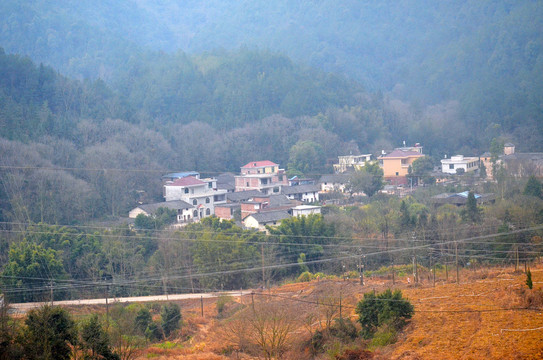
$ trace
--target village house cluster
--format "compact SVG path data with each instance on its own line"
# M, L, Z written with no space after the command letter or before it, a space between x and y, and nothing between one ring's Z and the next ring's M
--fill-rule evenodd
M320 214L321 207L313 204L319 201L319 186L311 179L302 179L295 177L288 179L284 169L280 169L278 164L267 160L251 162L241 167L240 175L225 173L216 178L200 178L199 172L182 172L163 175L163 190L164 202L140 205L129 212L129 218L135 218L140 214L152 217L160 207L171 209L177 211L177 224L182 225L214 215L221 219L230 220L239 220L244 227L265 230L265 225L278 225L283 220L292 216L298 216L314 214Z
M383 151L377 159L373 159L371 154L339 156L338 163L333 165L334 174L323 174L318 182L310 178L288 177L284 169L280 168L278 164L268 160L250 162L240 168L240 174L223 173L216 178L201 178L197 171L172 173L162 176L164 202L149 204L142 204L130 211L129 218L135 218L140 214L153 217L160 207L177 211L177 227L214 215L221 219L238 221L246 228L265 230L265 227L279 225L285 218L322 213L319 204L319 194L334 192L345 192L351 173L361 169L369 162L377 162L383 171L383 177L387 184L381 192L402 195L397 189L406 189L409 184L410 169L415 161L425 156L421 145L417 143L413 146L405 146L405 141L403 146L388 152ZM440 168L436 168L433 173L440 181L452 177L477 172L481 166L485 167L488 179L493 179L491 156L488 152L478 157L471 157L456 155L442 159ZM538 176L543 176L543 153L515 153L514 144L506 143L504 149L504 153L492 161L507 168L513 175L524 176L528 173ZM437 204L447 203L461 205L466 201L467 193L450 194L444 193L434 197L433 201ZM493 194L477 194L477 202L494 201Z

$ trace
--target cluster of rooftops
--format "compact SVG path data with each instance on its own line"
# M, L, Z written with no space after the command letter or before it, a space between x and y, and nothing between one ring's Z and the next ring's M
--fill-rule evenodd
M315 179L294 177L288 178L284 170L277 164L268 160L250 162L241 167L239 175L224 173L216 177L202 178L200 172L192 171L170 173L162 176L164 202L141 204L128 213L130 218L134 218L141 214L152 217L161 206L177 212L177 222L179 226L214 215L222 219L239 221L243 227L262 229L267 225L277 225L283 220L292 216L319 214L322 208L316 205L319 201L319 194L334 191L343 192L350 176L349 172L359 169L372 159L372 154L339 156L338 164L334 164L335 174L324 174L316 184ZM390 186L401 186L407 183L408 170L415 160L424 157L421 147L418 143L411 147L404 146L387 153L383 152L377 159ZM486 165L489 179L492 175L487 162L491 160L489 154L484 154L480 157L467 157L457 155L441 160L441 172L445 174L456 174L478 170L481 163ZM519 170L535 166L540 172L543 167L543 154L529 154L515 153L514 145L507 143L499 160L510 167L511 159L516 160ZM432 201L437 205L448 203L460 206L466 204L468 192L455 194L445 193L433 197ZM476 194L477 203L484 203L496 199L493 194ZM527 165L523 166L519 161L527 159Z
M265 225L276 225L286 218L293 216L316 214L320 214L320 206L311 205L319 201L319 186L315 184L314 180L295 177L288 179L284 170L279 168L278 164L267 160L251 162L242 167L239 175L228 173L221 174L215 178L201 178L200 173L194 171L170 173L162 176L164 202L148 204L142 204L130 211L129 218L135 218L140 214L152 217L161 206L177 212L177 225L182 225L199 220L205 217L214 215L222 219L241 221L242 227L264 229Z

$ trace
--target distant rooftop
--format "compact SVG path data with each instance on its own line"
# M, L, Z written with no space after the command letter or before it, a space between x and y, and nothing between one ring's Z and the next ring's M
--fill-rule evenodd
M421 156L419 157L425 156L419 152L410 150L406 150L396 149L392 151L392 152L385 155L382 155L378 158L400 158L412 156Z
M187 172L177 172L166 174L161 177L164 179L178 179L183 178L188 176L192 176L197 178L200 176L199 172L193 171L189 171Z
M251 162L242 167L243 168L254 168L270 166L277 166L279 165L275 163L268 160L263 160L265 161L259 161Z
M169 184L164 185L167 186L189 186L202 185L206 183L196 178L191 176L187 176L176 180Z

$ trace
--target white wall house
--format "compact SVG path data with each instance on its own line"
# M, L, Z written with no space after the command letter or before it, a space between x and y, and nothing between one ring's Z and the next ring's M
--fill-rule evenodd
M291 218L288 212L284 210L280 210L278 211L273 211L263 212L252 214L246 217L242 222L245 227L249 229L256 229L262 231L267 231L265 227L266 225L271 226L279 226L284 219Z
M477 170L479 167L479 157L465 157L462 155L456 155L448 159L441 159L442 169L442 173L453 174L457 174L457 169L463 169L465 173Z
M199 179L189 176L168 183L164 185L164 197L166 201L180 200L184 201L193 206L192 213L192 219L195 221L208 216L214 215L214 208L215 204L222 204L226 203L226 190L217 190L216 179Z
M287 186L282 188L282 194L286 195L289 199L294 200L310 203L319 201L319 193L320 187L317 185L299 185L295 186Z
M293 208L292 209L292 214L294 217L301 216L306 216L314 214L321 214L321 206L304 205L300 205Z
M147 216L154 216L159 208L166 208L177 211L177 223L183 223L192 221L193 212L194 206L184 201L180 200L175 200L166 202L147 204L143 204L133 209L129 213L129 217L134 219L140 214Z
M372 154L364 154L362 155L354 155L338 156L338 163L333 165L335 173L343 173L350 169L358 170L365 166L365 163L371 161Z

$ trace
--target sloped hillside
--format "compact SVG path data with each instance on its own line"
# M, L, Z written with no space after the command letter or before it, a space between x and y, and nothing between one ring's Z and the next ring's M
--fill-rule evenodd
M423 284L417 288L407 282L407 278L396 279L396 285L415 307L415 315L394 344L383 347L375 347L366 358L383 359L537 359L543 357L543 318L541 312L533 309L542 307L543 265L533 270L534 290L528 290L525 284L526 275L511 268L497 268L460 272L461 284L454 283L454 272L449 272L449 282L445 281L445 273L438 272L435 288L430 274L422 274ZM349 317L356 322L354 307L365 291L381 291L392 285L392 278L368 279L363 288L355 280L325 280L286 285L272 290L267 290L227 302L220 316L214 303L206 303L204 318L200 314L200 305L198 301L184 304L186 324L184 338L166 348L162 345L150 346L139 358L174 359L256 359L263 355L258 345L252 344L250 335L246 330L256 323L242 316L245 309L266 310L268 315L274 314L274 325L268 328L277 330L276 334L287 328L285 346L281 357L285 359L332 359L346 349L362 348L372 344L359 338L341 343L338 337L318 352L312 352L310 339L333 317ZM332 304L336 305L333 312L329 309ZM338 306L341 298L341 314Z

